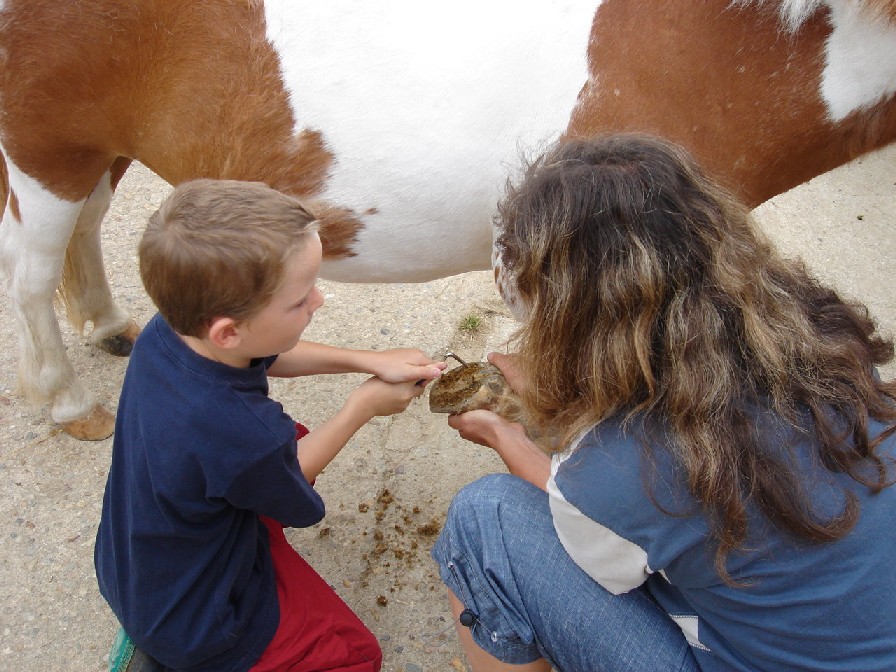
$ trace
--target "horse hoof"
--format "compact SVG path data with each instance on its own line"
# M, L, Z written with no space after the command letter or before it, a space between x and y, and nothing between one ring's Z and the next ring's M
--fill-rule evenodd
M95 441L107 438L114 432L115 416L98 403L86 417L61 424L62 429L72 437L81 440L88 440Z
M98 342L98 347L112 355L123 357L129 356L132 350L135 341L141 331L137 324L131 321L122 333L109 337Z

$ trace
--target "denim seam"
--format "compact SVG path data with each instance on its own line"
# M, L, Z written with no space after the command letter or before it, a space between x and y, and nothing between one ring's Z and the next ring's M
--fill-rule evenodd
M471 634L481 648L492 653L487 645L483 646L483 638L487 640L496 645L500 640L504 640L501 646L502 651L506 653L508 649L529 652L528 647L514 641L508 636L500 637L497 631L491 630L479 619L479 615L475 613L476 619L470 628ZM493 602L487 595L487 591L483 589L481 583L475 575L470 576L470 585L458 576L456 559L461 559L465 564L469 564L464 554L455 552L451 554L454 559L446 561L446 565L454 578L457 585L462 586L465 591L478 588L478 594L483 595L485 599L492 603L492 609L500 613L500 607ZM458 596L465 608L475 604L472 595L466 595L467 601ZM510 631L519 639L511 627ZM487 637L482 637L483 632ZM481 631L478 635L477 630Z
M447 561L447 567L451 572L455 580L456 586L463 586L463 591L469 593L461 600L465 609L476 604L471 593L477 591L471 591L472 586L465 581L461 580L457 570L457 562L453 559ZM480 626L489 633L489 638L493 642L497 642L497 633L489 630L480 621L478 613L476 613L474 623L470 626L471 634L475 635L476 627ZM478 580L475 576L470 576L471 582L475 583L479 593L483 593ZM462 557L463 554L458 554L454 553L454 558ZM466 562L465 556L463 561Z

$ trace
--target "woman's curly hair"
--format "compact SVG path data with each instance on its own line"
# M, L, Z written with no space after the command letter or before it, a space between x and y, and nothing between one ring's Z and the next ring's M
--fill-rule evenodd
M497 216L498 250L528 313L516 336L521 364L531 380L523 399L534 419L568 439L604 419L643 417L672 438L669 448L686 471L690 490L709 516L718 544L716 567L728 581L726 554L745 545L749 502L755 503L772 522L800 537L820 541L838 539L851 529L859 515L857 500L846 491L844 510L833 519L819 520L802 488L795 460L782 459L782 447L766 448L753 420L756 408L769 408L815 442L820 462L831 471L842 472L875 491L892 484L891 465L874 450L896 430L896 382L881 382L874 368L893 360L894 343L879 336L865 306L846 301L811 277L801 263L784 259L755 228L748 210L705 176L686 151L658 139L634 134L588 140L566 139L529 165L519 186L509 185ZM876 438L868 435L869 416L888 428Z

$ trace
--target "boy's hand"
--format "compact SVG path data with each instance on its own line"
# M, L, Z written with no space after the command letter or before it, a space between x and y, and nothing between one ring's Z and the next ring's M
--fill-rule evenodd
M388 383L376 377L372 377L363 383L350 394L347 404L355 406L362 413L370 417L379 416L388 416L404 411L411 401L423 394L425 386L416 384L410 381L395 383Z
M438 378L447 366L447 362L437 362L418 349L402 348L373 353L370 362L371 366L369 372L384 382L393 383L428 381ZM421 389L425 386L421 385Z
M372 377L363 383L352 392L340 410L322 425L311 432L300 440L297 447L300 466L305 477L310 482L317 478L323 470L343 448L359 428L376 416L388 416L404 411L411 401L424 393L425 386L411 382L391 383Z

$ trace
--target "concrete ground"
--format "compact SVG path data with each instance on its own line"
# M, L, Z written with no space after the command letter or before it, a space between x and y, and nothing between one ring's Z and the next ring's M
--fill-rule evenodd
M377 634L385 654L384 672L452 671L466 669L455 639L443 592L428 554L454 492L480 475L503 468L491 452L460 440L440 416L429 414L424 397L401 416L375 420L361 430L316 483L329 508L324 522L310 529L290 531L290 540ZM0 671L13 672L35 669L78 672L104 669L116 623L96 589L92 553L112 439L94 443L75 442L48 421L46 408L30 408L16 391L15 334L7 303L0 312L0 438ZM896 146L866 157L777 198L757 210L757 218L787 254L805 258L814 272L848 295L865 301L885 332L896 334ZM485 271L417 285L351 285L321 282L327 301L306 334L309 339L354 348L418 347L437 357L449 349L467 359L479 359L490 349L499 349L512 326ZM170 188L138 165L127 174L107 218L102 237L114 295L143 325L153 312L136 273L135 249L143 224ZM361 376L336 376L274 383L272 392L296 418L313 427L333 413ZM62 323L68 350L80 375L108 406L115 407L126 362L84 345L84 339ZM481 317L481 330L471 334L458 327L470 315Z

